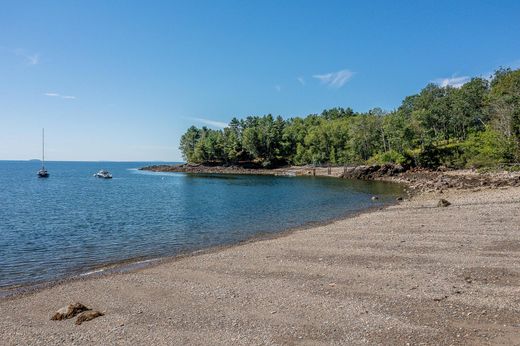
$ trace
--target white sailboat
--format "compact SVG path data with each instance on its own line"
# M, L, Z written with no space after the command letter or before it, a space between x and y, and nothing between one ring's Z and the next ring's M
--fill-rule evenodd
M47 178L49 175L48 171L45 169L44 164L44 151L45 153L44 144L44 129L42 129L42 166L40 170L39 170L37 174L39 178Z

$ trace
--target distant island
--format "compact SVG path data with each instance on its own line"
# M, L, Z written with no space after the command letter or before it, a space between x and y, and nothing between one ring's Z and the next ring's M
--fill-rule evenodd
M355 112L350 108L331 108L321 113L287 119L269 114L262 116L249 116L244 119L233 118L224 130L191 127L181 136L180 149L185 160L189 163L211 165L247 165L259 168L273 168L289 165L368 165L395 164L407 167L432 168L505 168L516 169L520 160L520 69L498 69L490 79L476 77L459 87L441 86L430 83L417 94L405 97L398 109L387 112L378 107L364 113Z

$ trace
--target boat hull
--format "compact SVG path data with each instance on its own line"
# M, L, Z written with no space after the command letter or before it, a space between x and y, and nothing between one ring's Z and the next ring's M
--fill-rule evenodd
M112 178L110 175L109 177L101 176L96 175L97 178L104 179L112 179Z
M42 167L37 173L38 177L41 178L47 178L49 175L48 171L44 168Z

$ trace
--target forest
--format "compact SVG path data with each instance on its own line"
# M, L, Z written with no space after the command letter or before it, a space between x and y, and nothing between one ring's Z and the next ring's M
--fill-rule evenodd
M244 119L233 118L227 127L221 130L191 127L181 136L180 149L185 160L191 163L234 164L253 163L266 167L313 164L318 165L373 164L393 163L414 167L435 168L441 166L453 168L513 167L520 162L520 69L502 69L496 71L489 79L473 78L458 88L430 83L417 94L405 97L398 109L387 111L377 108L364 113L358 113L349 108L331 108L320 113L286 119L269 114L261 116L249 116Z

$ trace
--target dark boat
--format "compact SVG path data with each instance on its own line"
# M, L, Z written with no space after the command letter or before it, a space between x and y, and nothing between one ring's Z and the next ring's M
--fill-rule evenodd
M41 178L45 178L49 177L49 174L47 170L45 169L44 164L44 129L42 129L42 165L41 169L37 172L38 177Z
M39 170L37 174L39 176L37 177L43 178L47 178L49 175L48 171L43 167L41 167L43 168Z

